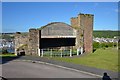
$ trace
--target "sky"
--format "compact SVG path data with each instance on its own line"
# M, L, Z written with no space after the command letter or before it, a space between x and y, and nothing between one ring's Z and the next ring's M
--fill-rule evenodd
M93 14L94 16L94 25L93 29L96 30L118 30L118 3L116 2L2 2L2 32L28 32L30 28L40 28L40 27L45 25L51 22L64 22L68 24L70 24L70 18L73 17L78 17L76 16L80 13L89 14Z

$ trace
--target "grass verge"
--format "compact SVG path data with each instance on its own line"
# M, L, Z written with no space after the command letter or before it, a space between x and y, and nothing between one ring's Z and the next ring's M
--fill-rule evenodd
M6 53L8 54L0 54L0 57L15 57L17 55L10 53Z
M58 57L54 57L50 59L58 60L71 63L79 64L83 65L97 68L102 69L110 70L113 71L118 72L118 50L115 48L109 48L105 49L97 49L94 53L88 54L78 57L71 57L73 58L65 57L62 58Z

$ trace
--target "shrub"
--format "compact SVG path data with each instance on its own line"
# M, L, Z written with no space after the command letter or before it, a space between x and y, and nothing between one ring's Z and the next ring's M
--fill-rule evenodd
M100 43L98 42L93 42L93 48L95 49L100 47Z
M8 53L7 49L2 49L2 54L4 54Z

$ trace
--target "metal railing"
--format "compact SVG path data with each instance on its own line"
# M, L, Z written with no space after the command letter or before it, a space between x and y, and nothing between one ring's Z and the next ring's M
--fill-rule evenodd
M77 56L81 54L81 51L80 50L70 49L52 49L49 48L45 49L39 49L38 51L38 55L42 57L67 57L65 56L73 57L71 56L77 55Z

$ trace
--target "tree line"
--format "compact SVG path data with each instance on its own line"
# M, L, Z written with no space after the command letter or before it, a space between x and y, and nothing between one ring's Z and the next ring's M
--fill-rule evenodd
M110 30L106 31L102 31L104 30L98 31L99 30L94 30L93 33L94 38L95 37L99 37L99 38L103 37L106 38L114 38L114 36L120 36L119 31L108 31Z

